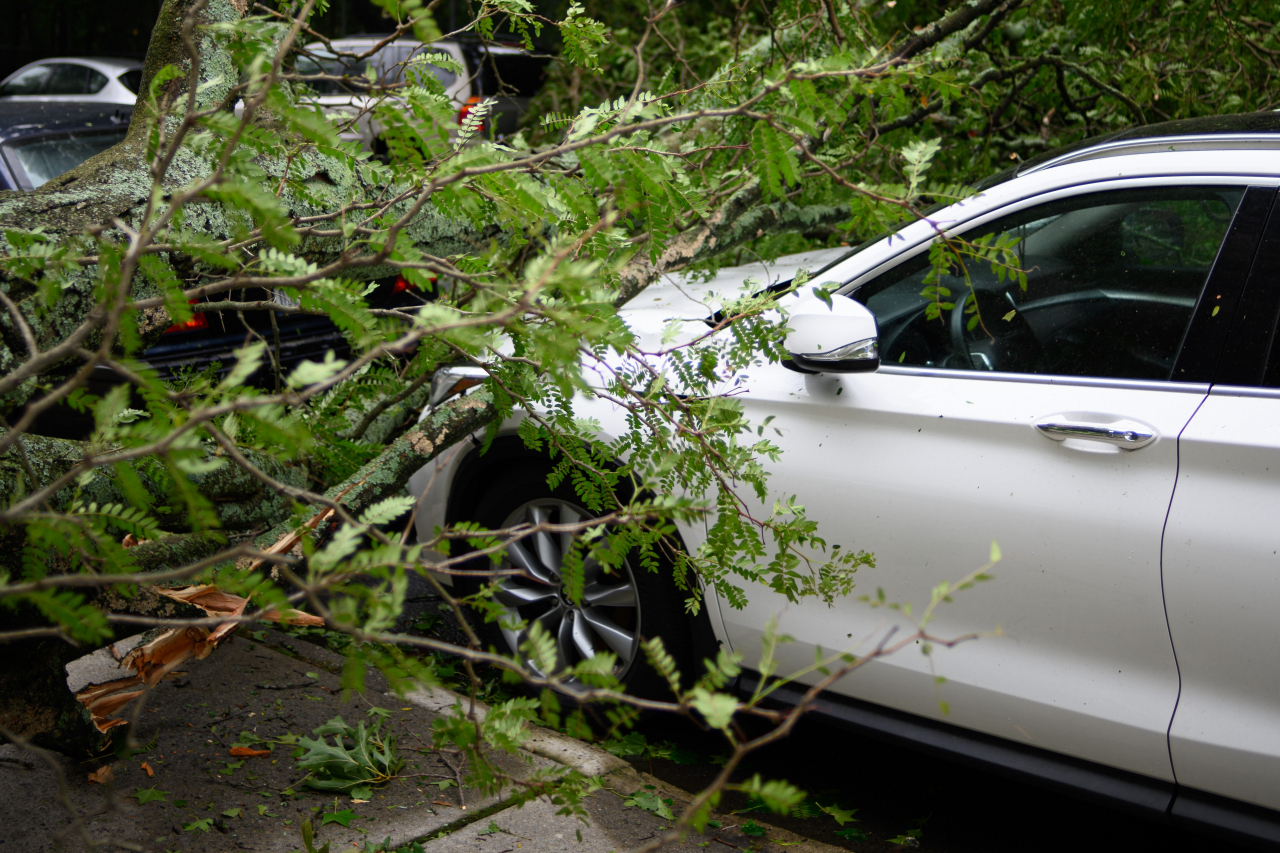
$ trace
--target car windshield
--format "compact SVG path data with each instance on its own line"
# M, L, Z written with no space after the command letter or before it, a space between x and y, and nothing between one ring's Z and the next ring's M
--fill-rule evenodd
M295 66L297 74L308 76L323 75L334 78L343 77L350 78L345 80L307 80L305 84L318 94L324 95L337 94L344 94L367 89L370 82L368 71L371 60L354 61L347 59L317 55L298 57Z
M70 134L12 143L5 147L4 154L20 183L27 189L35 189L52 179L81 164L90 157L107 149L124 139L126 132L125 127L102 132Z

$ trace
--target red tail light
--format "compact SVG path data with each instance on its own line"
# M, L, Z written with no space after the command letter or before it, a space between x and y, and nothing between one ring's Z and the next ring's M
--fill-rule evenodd
M165 331L165 334L203 329L207 329L209 325L207 313L195 313L189 321L182 323L174 324Z
M477 105L481 103L483 99L478 96L471 96L467 101L460 109L457 118L458 125L461 126ZM479 131L483 133L487 125L487 116L485 121Z
M393 293L401 293L411 289L416 290L421 290L419 286L409 281L402 275L398 275L393 286ZM429 281L434 285L437 280L436 276L430 276Z

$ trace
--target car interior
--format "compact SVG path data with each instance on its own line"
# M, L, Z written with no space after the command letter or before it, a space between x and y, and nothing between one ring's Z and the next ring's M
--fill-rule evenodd
M1095 193L1035 206L965 232L954 243L959 253L920 253L850 294L874 312L879 325L882 363L951 369L1156 380L1168 380L1192 314L1243 191L1243 187L1188 186ZM1027 276L1024 290L1015 275L970 256L965 243L984 237L1012 238L1018 266ZM928 310L933 301L942 302L941 310Z

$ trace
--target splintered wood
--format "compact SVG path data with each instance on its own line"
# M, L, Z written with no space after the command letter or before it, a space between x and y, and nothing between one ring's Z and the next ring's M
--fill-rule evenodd
M192 626L171 628L129 652L121 661L120 667L134 671L134 676L84 688L76 694L78 700L89 710L93 724L101 733L126 723L126 718L115 716L126 705L175 671L176 667L189 660L206 658L220 642L236 630L249 602L246 598L227 592L212 584L199 584L181 588L151 587L157 594L201 609L210 617L227 617L233 620L210 627ZM270 555L285 554L297 547L305 534L333 516L335 511L331 507L315 515L301 527L282 536L263 553ZM279 611L272 609L261 614L260 618L285 624L312 626L324 626L323 618L294 609ZM248 565L248 571L255 571L266 562L261 558ZM339 499L362 481L340 492L335 499ZM277 569L272 567L272 578L278 578Z

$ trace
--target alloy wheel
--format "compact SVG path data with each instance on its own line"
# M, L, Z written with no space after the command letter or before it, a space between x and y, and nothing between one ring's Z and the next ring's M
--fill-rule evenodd
M614 674L621 678L636 660L640 630L640 611L638 590L630 564L625 560L621 568L609 570L587 555L583 566L584 588L580 604L572 601L561 582L564 558L574 546L574 533L541 531L508 544L502 568L522 570L523 574L506 577L500 583L494 599L507 608L502 623L526 622L526 628L500 627L511 650L517 652L528 638L528 626L539 621L555 641L557 653L556 670L561 671L606 650L618 656ZM572 524L591 516L586 510L561 500L550 498L524 503L508 516L503 526L554 524ZM537 663L524 655L525 664L538 671Z

